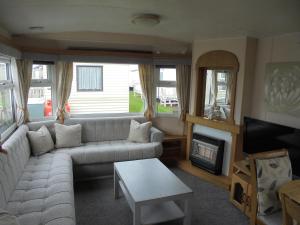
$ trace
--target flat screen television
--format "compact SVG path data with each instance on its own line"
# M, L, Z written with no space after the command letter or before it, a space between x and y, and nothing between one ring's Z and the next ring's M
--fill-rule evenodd
M268 122L248 117L245 117L244 120L243 145L243 151L247 154L251 154L261 152L274 150L284 148L288 149L292 164L293 174L300 177L300 129L290 127Z

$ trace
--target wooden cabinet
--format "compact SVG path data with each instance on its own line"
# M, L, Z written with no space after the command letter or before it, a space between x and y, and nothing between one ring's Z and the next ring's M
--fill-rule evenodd
M248 161L244 160L241 161L234 163L233 167L233 171L231 187L230 200L233 204L248 216L250 217L251 211L251 181L250 177L251 177L250 169Z
M169 166L173 166L177 165L178 161L182 158L185 151L186 140L186 136L168 135L167 134L164 138L162 145L163 147L163 153L160 159L165 165Z

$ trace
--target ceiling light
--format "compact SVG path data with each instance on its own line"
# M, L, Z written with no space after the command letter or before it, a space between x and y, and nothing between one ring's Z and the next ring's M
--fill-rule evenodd
M44 29L44 27L42 26L30 26L29 29L33 31L40 31Z
M160 23L161 16L154 14L140 14L133 17L132 22L133 24L145 26L150 27L154 26Z

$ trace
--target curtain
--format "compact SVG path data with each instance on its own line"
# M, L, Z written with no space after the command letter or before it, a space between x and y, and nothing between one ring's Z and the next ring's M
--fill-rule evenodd
M212 106L216 106L217 98L218 91L217 76L217 72L214 70L212 70L212 79L211 94L212 98L210 99L212 99L211 104Z
M146 109L144 114L145 116L148 120L152 120L154 113L153 108L154 82L154 66L150 64L140 64L139 67L139 75L141 86L142 92L146 102Z
M32 64L33 64L32 60L24 59L19 59L15 60L13 57L11 61L12 67L12 78L14 85L14 95L16 102L17 107L16 111L16 115L17 125L20 126L20 125L29 121L29 114L27 106L28 100L29 91L31 83L32 73Z
M227 83L226 92L226 104L229 105L231 104L231 92L233 84L233 80L232 77L233 77L232 73L228 73L226 76L226 85Z
M179 106L180 112L179 116L182 121L185 121L186 115L189 109L189 101L190 85L191 67L188 65L177 65L176 68L176 85L177 97L179 102Z
M71 62L63 62L61 61L56 63L56 67L57 87L57 119L62 123L63 123L65 118L68 116L65 107L66 104L70 95L72 85L73 75L73 63Z

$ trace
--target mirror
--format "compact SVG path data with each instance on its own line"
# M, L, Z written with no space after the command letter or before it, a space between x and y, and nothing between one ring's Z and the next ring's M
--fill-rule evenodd
M233 53L221 50L216 50L204 54L198 58L196 65L197 76L196 80L197 84L195 104L196 105L195 112L196 116L204 117L213 120L226 121L230 123L234 123L235 92L238 68L239 66L237 58Z
M227 120L230 118L231 108L231 97L233 82L233 78L232 71L228 70L212 69L207 69L204 75L205 76L204 80L205 80L203 89L204 91L204 103L203 116L209 119L222 120Z

